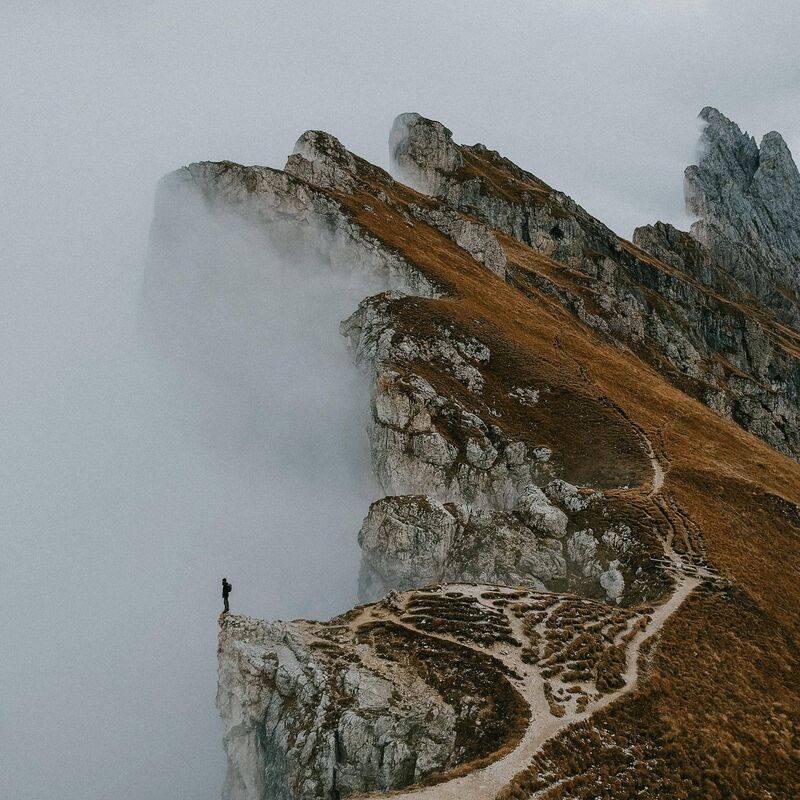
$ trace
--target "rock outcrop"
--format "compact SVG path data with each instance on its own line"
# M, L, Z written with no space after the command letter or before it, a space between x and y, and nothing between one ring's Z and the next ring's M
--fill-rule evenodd
M687 167L684 179L687 210L700 218L691 228L691 235L706 247L714 262L724 268L748 291L795 328L800 327L800 175L782 135L774 131L765 134L758 147L753 137L741 131L737 125L714 108L705 107L699 115L705 124L701 141L701 157L698 164Z
M510 672L493 658L440 639L414 637L392 620L400 609L396 598L324 623L272 623L227 614L220 619L218 706L223 721L228 767L223 796L227 800L325 800L378 790L401 789L435 772L440 773L488 755L519 734L526 721L526 709L510 681Z
M614 602L620 602L626 585L624 571L631 582L636 569L641 569L641 559L629 559L629 546L599 509L593 517L608 529L597 538L592 528L579 529L580 521L571 521L566 512L586 511L592 502L602 505L601 494L583 496L572 486L573 494L559 499L558 493L565 482L555 481L544 491L531 484L520 493L513 511L505 512L451 503L443 504L427 496L387 497L373 503L358 536L362 557L359 592L363 601L375 600L388 592L432 584L465 581L557 591L568 590Z
M373 464L380 483L388 494L424 492L441 500L510 509L519 488L553 473L548 463L551 453L512 438L481 401L484 380L480 367L489 361L491 351L476 338L461 338L449 327L435 328L422 337L393 317L393 302L401 296L388 294L367 299L341 326L356 364L369 372L372 378L372 409L369 431ZM414 364L430 365L459 383L472 402L468 405L454 397L440 394L425 378L415 372Z
M344 148L332 136L307 134L298 141L300 152L290 157L288 166L294 171L282 171L260 166L247 167L229 162L205 162L192 164L165 177L159 186L155 214L155 235L162 245L169 243L169 226L180 223L180 217L186 208L194 208L199 201L214 212L238 214L257 223L276 248L297 255L310 255L332 265L380 275L390 287L425 297L438 297L442 291L396 251L390 248L355 224L341 201L298 176L302 175L324 187L348 173L336 159ZM152 284L159 279L158 270L151 269L148 282ZM301 154L316 155L316 160L310 161ZM169 261L168 249L165 261Z
M388 497L373 504L359 535L362 557L360 588L363 599L375 599L390 590L460 580L482 583L540 588L566 585L566 564L563 553L563 543L541 527L534 529L524 524L517 515L468 508L451 504L443 505L428 497L421 496Z

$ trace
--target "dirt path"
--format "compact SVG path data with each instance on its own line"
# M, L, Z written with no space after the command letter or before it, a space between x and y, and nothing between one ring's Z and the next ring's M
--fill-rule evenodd
M704 569L684 562L684 558L673 549L671 541L662 540L665 557L670 561L676 578L674 591L649 617L647 624L633 636L627 647L625 668L622 676L624 683L621 688L596 699L581 712L567 712L562 718L552 715L544 690L544 681L537 666L524 663L517 648L471 646L450 637L426 632L422 634L451 641L498 658L513 672L521 676L519 680L511 680L530 707L530 722L523 737L511 752L486 767L438 785L390 793L393 800L466 800L492 800L520 772L527 768L546 742L574 723L584 720L630 693L636 688L639 676L639 656L642 645L661 630L665 623L707 575ZM648 437L640 431L653 471L649 495L653 497L662 491L665 474ZM484 587L458 584L449 588L471 595L481 602L480 594ZM422 632L385 611L378 617L411 630L418 634ZM521 620L510 619L515 634L522 642ZM355 626L363 623L366 619L362 616L352 621ZM371 609L364 609L364 615L371 616ZM553 787L548 787L533 796L538 796Z
M510 668L522 676L521 681L512 681L530 707L530 724L515 749L499 760L481 769L438 785L391 793L393 800L411 799L420 800L494 800L499 791L511 781L514 776L526 768L545 743L573 723L584 720L634 690L638 680L638 658L642 644L660 631L666 621L701 582L701 577L684 577L679 579L670 598L656 609L645 628L635 634L628 646L622 687L591 703L582 713L568 713L559 718L552 714L544 693L544 681L535 666L525 664L519 656L519 651L503 655L502 649L466 645L450 637L433 634L433 637L456 642L500 659ZM447 587L475 597L484 587L455 584ZM391 621L420 634L419 630L390 615L382 615L382 619Z
M648 493L649 498L659 494L663 487L665 476L663 468L655 453L651 440L644 432L637 429L645 447L647 456L650 460L653 473L651 483L651 487Z

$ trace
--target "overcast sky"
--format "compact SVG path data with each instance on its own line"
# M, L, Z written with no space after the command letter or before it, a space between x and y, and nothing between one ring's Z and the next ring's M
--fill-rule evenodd
M341 137L347 146L370 159L386 162L386 134L396 113L414 111L445 121L460 142L490 144L575 197L623 233L669 210L678 200L682 165L692 152L694 115L710 103L756 134L780 129L796 152L800 147L800 65L797 42L800 13L796 2L661 2L379 3L373 2L79 3L4 3L2 62L4 163L29 167L20 176L27 186L47 174L52 189L78 191L63 179L97 180L100 168L124 180L128 192L148 186L159 174L187 160L228 158L249 163L280 164L301 131L321 127Z
M329 130L360 155L388 167L387 137L394 115L411 110L443 121L461 143L484 142L564 191L623 235L656 218L682 223L682 169L693 160L699 109L712 104L756 136L779 129L795 153L800 152L800 6L795 2L374 2L66 2L4 0L0 14L0 493L3 543L0 572L5 608L0 617L0 795L18 800L209 799L217 797L223 764L213 708L218 560L249 570L250 586L233 595L254 615L333 612L349 590L327 600L315 592L318 574L286 574L272 562L263 568L269 594L253 590L260 561L248 551L248 537L269 512L259 481L238 480L241 467L194 438L180 386L166 385L138 362L137 313L155 183L165 172L197 159L224 159L281 166L299 134L310 127Z

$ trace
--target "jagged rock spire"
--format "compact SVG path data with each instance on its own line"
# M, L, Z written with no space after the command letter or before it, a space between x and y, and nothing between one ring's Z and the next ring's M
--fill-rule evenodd
M692 235L709 249L715 260L784 319L796 325L800 324L800 175L785 141L778 132L766 133L758 147L755 139L715 108L705 107L698 116L706 123L701 138L701 156L697 164L687 167L684 181L687 210L701 218L692 227Z
M389 140L391 154L396 166L405 179L418 189L429 194L436 195L439 190L442 176L456 172L463 163L463 157L457 145L453 142L452 131L439 122L425 118L416 113L403 113L396 117L391 130Z

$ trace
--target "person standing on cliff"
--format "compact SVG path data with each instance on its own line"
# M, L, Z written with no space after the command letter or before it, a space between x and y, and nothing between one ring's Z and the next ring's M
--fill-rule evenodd
M229 613L229 595L232 590L232 585L228 582L227 578L223 577L222 582L222 596L224 604L224 608L223 613Z

